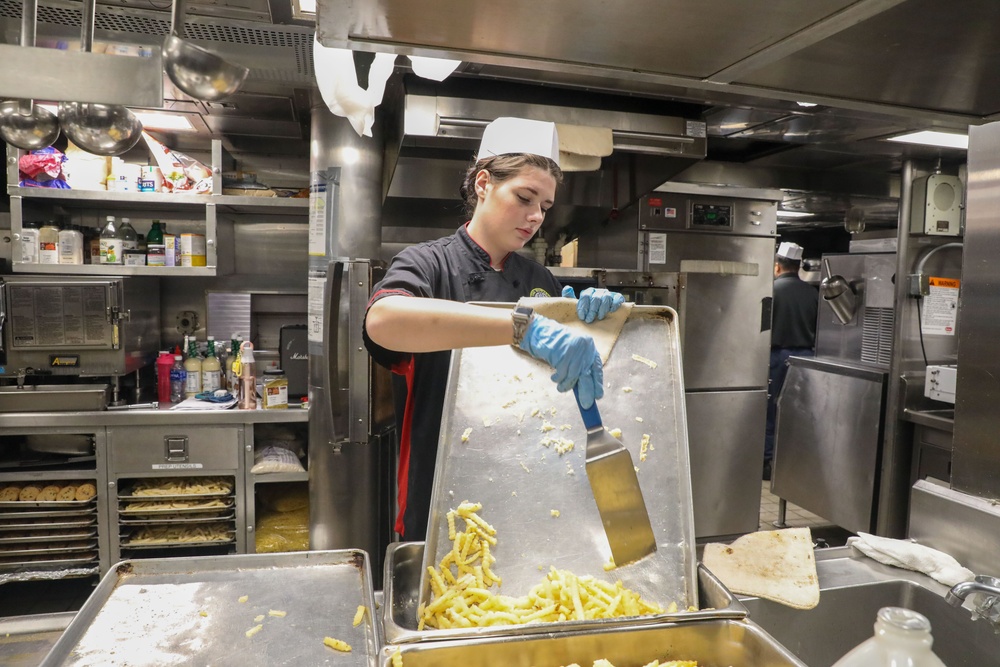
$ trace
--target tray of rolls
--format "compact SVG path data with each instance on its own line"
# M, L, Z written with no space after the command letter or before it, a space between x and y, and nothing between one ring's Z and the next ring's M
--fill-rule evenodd
M16 510L62 508L84 508L96 504L97 486L92 482L87 481L69 482L65 481L37 482L25 482L11 483L0 485L0 511L9 510Z

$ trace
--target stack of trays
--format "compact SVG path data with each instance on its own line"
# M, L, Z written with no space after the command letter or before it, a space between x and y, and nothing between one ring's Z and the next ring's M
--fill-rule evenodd
M3 497L12 497L16 487L23 497L36 497L34 500L0 500L0 573L92 567L96 571L99 556L96 487L93 480L64 481L33 481L4 485L0 492L6 491ZM31 488L43 491L42 498L55 495L66 499L38 500Z
M123 484L118 499L118 518L120 529L120 544L123 549L156 549L178 547L197 547L214 546L235 543L235 506L234 485L231 479L218 477L204 478L184 477L138 480L130 484Z

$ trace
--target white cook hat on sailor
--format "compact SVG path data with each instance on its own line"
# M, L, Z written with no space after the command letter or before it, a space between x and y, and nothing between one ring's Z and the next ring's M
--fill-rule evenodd
M778 256L789 260L796 261L802 260L803 248L796 243L788 242L782 242L779 246L777 253Z
M559 162L559 141L555 123L510 117L501 117L493 121L485 128L476 161L504 154L527 153L552 159L558 166Z

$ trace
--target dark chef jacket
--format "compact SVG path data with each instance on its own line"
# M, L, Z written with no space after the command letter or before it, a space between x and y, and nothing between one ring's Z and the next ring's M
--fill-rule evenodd
M772 348L814 348L818 303L818 289L800 279L796 273L788 272L777 276L774 281L773 292Z
M504 260L501 272L491 268L489 254L471 238L464 225L454 235L404 249L392 261L383 280L375 286L369 305L386 296L397 295L444 299L459 302L515 302L523 296L546 297L560 296L561 285L548 270L533 260L511 252ZM372 342L365 331L364 338L367 349L375 361L393 371L397 429L400 439L400 457L397 477L399 510L395 530L407 540L425 540L441 418L452 351L410 354L387 350Z

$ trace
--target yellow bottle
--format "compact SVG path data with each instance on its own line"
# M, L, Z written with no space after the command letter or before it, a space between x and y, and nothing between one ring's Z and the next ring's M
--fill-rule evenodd
M184 362L184 367L187 373L185 391L185 397L189 398L194 396L202 391L202 361L197 349L197 342L192 336L188 343L188 355Z
M214 336L208 336L206 357L202 362L202 391L207 392L212 392L221 388L221 364L216 354L215 341Z

